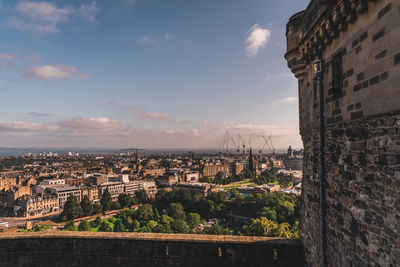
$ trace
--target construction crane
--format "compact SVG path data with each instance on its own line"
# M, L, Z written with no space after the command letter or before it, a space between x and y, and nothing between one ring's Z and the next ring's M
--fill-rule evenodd
M238 140L237 145L233 137L231 136L232 141L234 146L236 150L236 153L240 153L240 141L239 137L240 135L238 136Z
M275 148L274 148L271 136L267 136L269 137L267 139L264 135L263 138L265 141L264 147L266 145L267 145L271 154L273 155L271 156L275 156Z
M228 131L229 130L227 130L224 137L222 144L219 145L219 154L222 155L223 151L226 151L226 153L229 153L229 149L230 135Z
M239 145L242 144L243 150L243 157L245 154L245 145L246 147L245 141L241 136L240 134L238 135Z

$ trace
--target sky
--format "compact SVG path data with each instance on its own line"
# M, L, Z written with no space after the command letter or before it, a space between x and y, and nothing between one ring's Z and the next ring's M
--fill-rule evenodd
M229 146L233 148L240 135L255 147L265 145L262 136L271 136L275 148L302 147L298 124L297 81L287 67L285 59L285 26L290 16L306 7L308 0L100 0L43 1L22 0L2 0L0 6L0 147L47 147L114 148L138 147L147 148L218 148L223 142L226 131L231 135Z

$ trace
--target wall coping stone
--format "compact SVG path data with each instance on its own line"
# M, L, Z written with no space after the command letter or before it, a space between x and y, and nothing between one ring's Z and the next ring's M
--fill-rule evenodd
M88 232L66 231L59 231L55 232L25 232L3 233L0 234L0 240L13 239L38 239L36 238L45 239L61 238L70 239L115 239L148 240L166 242L172 242L176 241L181 242L224 243L254 243L277 244L297 245L301 245L300 240L267 237L249 236L210 235L184 234L145 233L125 233L103 232Z

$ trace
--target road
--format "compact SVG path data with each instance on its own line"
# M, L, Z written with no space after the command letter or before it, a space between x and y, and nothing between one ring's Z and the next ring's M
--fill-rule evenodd
M49 220L56 218L59 214L60 213L54 213L43 217L37 218L29 218L9 217L0 217L0 223L4 222L8 222L9 228L13 228L18 227L25 226L25 225L27 221L34 222L41 222Z

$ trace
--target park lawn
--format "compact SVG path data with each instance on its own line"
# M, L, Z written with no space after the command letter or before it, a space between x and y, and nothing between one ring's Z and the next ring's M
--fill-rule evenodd
M249 186L249 187L253 186L257 186L257 184L255 184L255 183L250 180L252 179L246 179L246 180L239 182L232 183L227 185L223 186L224 189L229 190L239 187L244 186Z

